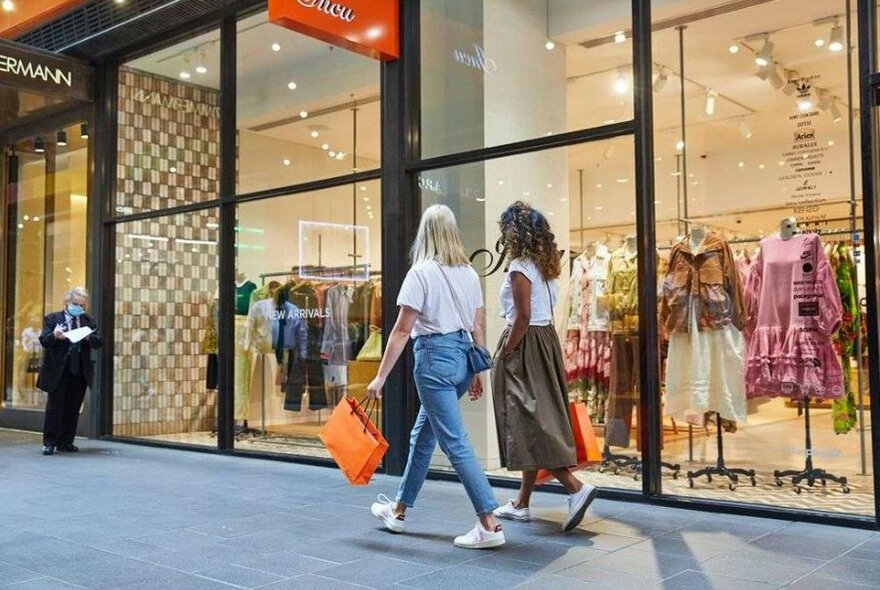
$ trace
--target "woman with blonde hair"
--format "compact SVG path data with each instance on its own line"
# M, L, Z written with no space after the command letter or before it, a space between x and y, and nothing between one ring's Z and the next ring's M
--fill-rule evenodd
M561 347L553 323L553 308L558 297L557 279L561 273L558 247L547 219L537 210L519 200L504 211L499 221L502 238L510 263L500 294L502 314L507 319L507 327L501 337L492 374L494 405L502 464L512 471L522 471L522 480L518 498L494 511L499 518L523 521L530 521L529 503L539 469L547 469L560 481L569 494L568 513L562 527L563 533L573 529L581 522L589 505L597 495L596 487L578 481L569 468L576 464L575 444L569 416L567 390Z
M404 474L394 502L381 494L371 511L392 532L403 533L406 509L412 507L427 476L432 455L438 442L460 478L478 516L478 522L470 532L455 539L455 546L472 549L496 547L505 543L504 535L493 514L498 505L486 476L477 460L463 423L458 399L469 390L471 400L479 399L483 392L482 378L469 367L468 352L472 347L471 336L478 346L484 346L484 308L479 278L468 261L453 211L443 205L433 205L424 212L411 252L412 266L405 278L397 300L400 310L375 379L368 387L369 396L380 399L388 375L404 350L410 337L414 340L415 362L414 375L421 406L411 433L409 454Z

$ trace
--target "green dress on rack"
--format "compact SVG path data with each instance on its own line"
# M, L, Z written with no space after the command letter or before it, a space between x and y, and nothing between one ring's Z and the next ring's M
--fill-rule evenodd
M840 242L832 250L831 262L836 272L836 280L843 307L842 325L834 339L841 359L844 378L845 395L834 402L832 413L835 434L847 434L857 422L856 406L850 369L851 361L857 353L856 343L860 325L860 315L858 302L855 291L856 280L856 271L849 247Z

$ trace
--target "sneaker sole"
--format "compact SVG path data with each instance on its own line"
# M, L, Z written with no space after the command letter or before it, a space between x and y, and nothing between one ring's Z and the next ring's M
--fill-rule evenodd
M531 522L531 517L529 516L524 517L512 515L495 513L494 516L497 518L514 521L521 522Z
M457 547L467 549L477 549L475 550L494 548L505 544L505 538L501 538L499 539L492 539L483 541L473 544L460 543L456 540L453 544Z
M382 522L386 529L395 534L399 534L404 532L404 527L395 523L390 523L388 519L382 515L378 513L375 509L371 507L372 514Z
M569 517L564 523L562 528L562 532L566 533L577 527L582 521L589 506L595 499L598 495L598 489L594 487L587 495L586 498L578 508L576 512Z

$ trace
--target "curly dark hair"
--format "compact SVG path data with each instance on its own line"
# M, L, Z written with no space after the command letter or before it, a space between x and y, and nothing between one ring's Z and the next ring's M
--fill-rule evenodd
M502 214L499 220L499 225L502 236L502 240L510 260L522 257L532 260L542 273L544 280L551 280L559 277L561 273L561 266L557 243L546 218L542 213L523 201L517 201L509 206Z

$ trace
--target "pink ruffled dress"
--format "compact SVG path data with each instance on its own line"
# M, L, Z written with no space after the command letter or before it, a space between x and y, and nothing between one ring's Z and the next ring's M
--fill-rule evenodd
M844 394L842 369L832 341L832 336L841 324L842 306L833 271L818 236L814 234L803 234L784 240L775 236L762 240L760 252L752 267L746 291L748 318L746 329L746 380L748 397L776 396L838 399Z

